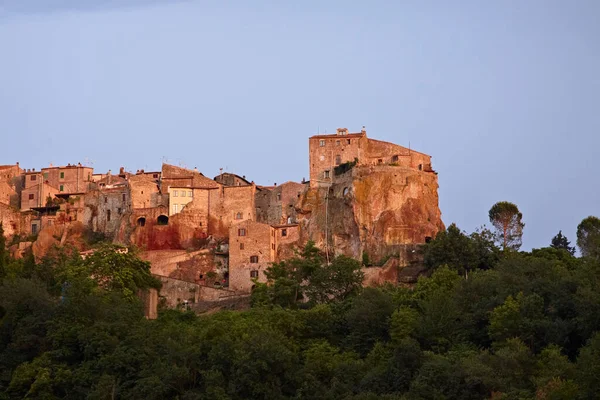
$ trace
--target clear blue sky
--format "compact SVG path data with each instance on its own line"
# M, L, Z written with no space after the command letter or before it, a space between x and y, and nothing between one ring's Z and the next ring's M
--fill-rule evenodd
M600 150L600 0L432 1L316 1L38 0L0 0L0 106L1 164L19 161L26 169L91 160L96 171L126 169L159 169L163 159L216 175L221 167L264 184L308 178L307 137L318 132L333 132L337 126L356 131L364 124L370 137L395 142L431 154L439 174L441 210L445 224L455 222L468 232L487 222L487 210L498 200L514 201L523 212L525 224L524 249L545 246L560 228L574 243L576 224L589 214L600 215L600 168L595 156Z

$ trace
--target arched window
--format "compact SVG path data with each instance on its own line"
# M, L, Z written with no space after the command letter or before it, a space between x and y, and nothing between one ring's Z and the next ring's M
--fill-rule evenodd
M157 225L168 225L168 220L169 220L168 216L164 215L160 215L157 219Z
M145 226L146 220L146 218L144 217L139 217L137 221L137 225L141 227Z
M235 216L236 221L237 220L241 220L243 217L242 213L241 212L237 212Z

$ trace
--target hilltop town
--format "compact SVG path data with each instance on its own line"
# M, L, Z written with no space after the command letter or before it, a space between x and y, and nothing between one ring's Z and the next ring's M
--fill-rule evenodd
M199 171L163 163L161 171L124 171L100 173L80 163L24 170L19 164L0 166L0 218L5 234L12 242L11 252L18 257L31 250L36 258L41 258L54 246L72 245L84 254L91 250L93 242L103 240L140 249L140 256L151 263L152 272L164 282L160 295L170 307L185 301L212 301L250 293L256 281L265 282L264 270L271 264L291 257L310 240L330 255L342 254L364 261L366 284L403 281L403 268L408 270L415 265L417 249L444 228L438 204L438 177L432 166L430 156L402 146L369 138L364 128L355 134L341 127L335 134L316 135L309 138L309 180L262 186L243 175L224 173L210 179Z

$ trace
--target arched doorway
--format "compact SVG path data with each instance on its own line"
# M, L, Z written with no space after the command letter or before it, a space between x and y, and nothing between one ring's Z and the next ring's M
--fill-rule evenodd
M137 225L141 227L144 227L146 222L146 218L144 217L139 217L137 221Z
M157 225L168 225L169 217L165 215L160 215L157 219Z

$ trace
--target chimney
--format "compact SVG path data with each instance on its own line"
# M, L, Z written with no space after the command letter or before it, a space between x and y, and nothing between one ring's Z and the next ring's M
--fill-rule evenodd
M362 126L361 132L362 134L366 134L366 127L364 126Z

